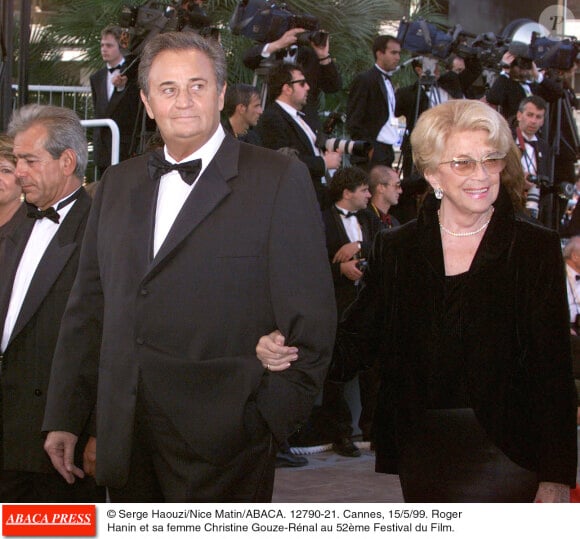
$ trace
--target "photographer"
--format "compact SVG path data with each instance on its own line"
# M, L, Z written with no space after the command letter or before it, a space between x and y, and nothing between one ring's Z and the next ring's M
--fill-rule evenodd
M447 92L451 98L458 99L466 98L475 99L480 97L472 86L482 72L482 64L476 56L465 58L453 53L446 59L447 71L439 77L438 82L439 87Z
M552 198L548 190L550 186L549 155L549 146L543 138L538 137L538 133L544 124L544 120L547 106L546 102L539 96L530 96L521 101L516 117L517 121L513 130L514 140L521 153L521 161L525 175L527 191L526 208L531 217L541 220L546 226L550 226L550 221Z
M257 69L263 62L269 64L284 62L300 66L309 85L310 89L307 103L303 110L306 115L308 122L319 127L318 115L319 97L321 92L332 93L340 91L342 87L342 79L330 54L329 43L329 35L323 31L307 35L311 38L318 36L321 40L316 42L303 38L306 30L302 28L291 28L275 41L263 44L257 44L246 51L243 60L245 66L253 70Z
M508 121L513 120L522 99L531 95L538 95L549 102L556 101L561 93L554 81L544 77L538 70L534 62L528 45L520 42L512 42L502 58L502 67L506 70L496 80L486 94L485 99L489 104L498 107L500 112Z

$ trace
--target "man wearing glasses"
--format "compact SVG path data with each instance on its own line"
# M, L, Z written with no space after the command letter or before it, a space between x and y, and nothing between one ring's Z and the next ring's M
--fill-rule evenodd
M302 108L306 105L310 87L300 66L281 63L270 70L268 82L270 94L275 100L267 106L258 123L257 128L258 133L265 147L277 150L286 147L293 148L298 152L298 156L308 167L321 207L329 206L325 177L326 171L338 168L341 162L342 153L338 152L320 150L316 144L316 128L310 124L302 112Z
M376 165L371 170L369 174L369 189L372 196L367 208L360 211L368 214L378 225L380 229L398 227L400 223L390 212L391 207L396 206L403 191L401 181L396 171L389 167L382 165Z

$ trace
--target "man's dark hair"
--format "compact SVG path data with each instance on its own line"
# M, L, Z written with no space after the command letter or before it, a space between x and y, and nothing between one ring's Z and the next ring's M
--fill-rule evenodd
M235 112L237 105L241 104L247 107L249 104L252 97L255 96L260 97L259 92L256 87L248 84L239 83L227 86L225 95L224 108L224 113L229 119Z
M545 100L541 97L536 95L532 95L523 99L520 103L518 109L519 113L523 113L525 107L528 103L532 103L537 109L542 110L547 110L547 104Z
M378 51L384 52L387 48L389 43L393 41L400 44L399 40L397 40L394 36L388 35L380 35L375 38L373 42L372 49L373 55L376 60L377 56Z
M338 169L336 173L335 173L329 186L329 193L331 200L335 203L339 201L343 198L343 191L346 189L353 192L361 185L368 185L369 181L366 173L360 167L347 167Z
M292 71L300 71L304 75L304 69L298 64L290 64L281 62L271 68L268 79L269 94L274 101L276 99L281 95L283 86L291 81L292 81Z

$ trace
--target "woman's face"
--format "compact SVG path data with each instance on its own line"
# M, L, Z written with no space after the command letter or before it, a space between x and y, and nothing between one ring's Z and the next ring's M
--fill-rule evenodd
M444 194L441 205L448 217L455 215L464 216L486 213L498 196L500 183L500 171L501 161L492 158L500 158L506 156L489 144L487 131L481 130L473 131L460 131L452 133L449 137L439 165L432 172L425 172L425 177L434 189L438 187L442 189ZM466 168L463 161L476 160L474 170L464 175L458 173ZM448 162L454 160L463 162L457 169ZM482 159L489 160L484 164L480 163Z
M11 161L0 157L0 206L7 206L20 199L21 193L21 187L16 183L15 166Z

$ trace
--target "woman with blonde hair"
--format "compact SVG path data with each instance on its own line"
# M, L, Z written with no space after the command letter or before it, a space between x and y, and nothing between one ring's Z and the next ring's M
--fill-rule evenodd
M341 342L357 346L362 357L373 352L382 366L381 387L375 414L374 436L377 472L399 473L406 502L568 502L570 487L575 485L577 455L575 390L572 376L564 269L558 235L520 214L523 174L507 122L495 110L478 101L452 100L422 113L411 137L415 165L432 187L416 220L378 235L364 275L362 290L340 324L335 359L340 362ZM258 358L272 369L283 368L295 351L280 344L280 337L272 334L259 340Z

